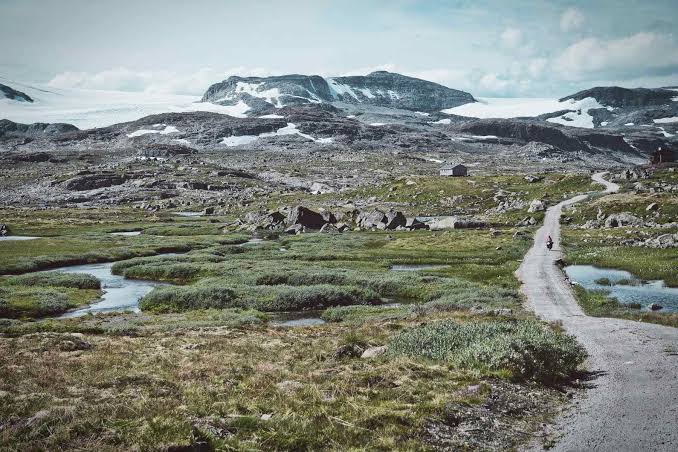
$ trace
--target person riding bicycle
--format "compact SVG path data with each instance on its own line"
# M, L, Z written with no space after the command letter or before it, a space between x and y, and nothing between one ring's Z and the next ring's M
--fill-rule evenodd
M549 250L551 250L553 246L553 241L551 236L549 234L546 243L546 245Z

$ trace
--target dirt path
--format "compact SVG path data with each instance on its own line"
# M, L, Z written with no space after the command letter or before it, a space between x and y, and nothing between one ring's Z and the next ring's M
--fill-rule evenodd
M557 451L660 451L678 450L678 328L610 318L598 318L586 316L575 300L571 287L554 261L561 257L559 220L563 207L586 199L588 195L580 195L549 208L542 227L535 234L535 243L525 256L517 275L523 283L522 289L531 308L541 317L550 321L561 321L566 330L577 337L590 354L589 367L592 372L600 374L590 382L592 387L581 400L576 400L572 409L557 422L556 429L561 436L553 449ZM603 179L604 172L593 176L593 180L606 186L605 192L615 192L619 187ZM544 244L549 233L554 241L554 250L549 253Z

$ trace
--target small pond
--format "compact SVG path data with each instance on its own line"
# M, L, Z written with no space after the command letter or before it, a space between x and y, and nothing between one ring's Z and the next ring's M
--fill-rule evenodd
M663 281L642 281L631 273L623 270L600 268L588 265L570 265L564 269L571 281L578 283L588 290L604 290L610 292L610 296L615 298L622 304L639 303L643 310L648 310L648 306L654 302L664 307L660 312L678 312L678 288L667 287ZM611 285L600 284L602 278L608 279ZM619 284L620 280L625 284Z
M174 212L175 215L186 217L200 217L204 215L203 212L196 212L183 211L179 212Z
M303 327L323 325L327 322L320 318L322 311L312 310L310 311L274 313L270 313L272 318L270 323L274 326L283 327Z

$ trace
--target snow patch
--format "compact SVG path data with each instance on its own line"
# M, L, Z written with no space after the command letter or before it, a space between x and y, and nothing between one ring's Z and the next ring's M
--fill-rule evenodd
M674 136L676 134L670 134L672 133L666 132L666 130L662 127L658 127L659 131L660 130L664 137L669 138Z
M383 126L387 124L384 123L376 122L375 123L371 123L368 125L375 127Z
M428 122L431 124L437 124L450 125L451 123L451 119L447 118L432 122Z
M141 129L126 135L131 138L141 136L148 134L159 134L164 135L173 133L177 133L180 131L176 127L172 126L167 126L161 130L145 129ZM163 125L155 125L155 127Z
M654 123L658 123L662 124L667 123L671 123L678 122L678 116L673 116L675 117L670 117L655 119L653 121Z
M185 139L181 138L183 139L173 139L170 141L186 145L190 145L191 143L189 140Z
M588 109L605 108L595 99L590 97L577 101L571 99L560 103L557 99L539 98L479 98L478 102L465 104L454 108L442 110L443 113L476 118L501 118L532 117L563 110L576 110L555 118L549 118L548 121L569 126L594 128L592 117L588 113Z
M416 111L415 114L421 116L427 117L431 115L430 114L425 112Z
M357 89L366 97L371 99L376 97L375 96L369 88L364 88L362 89Z
M604 127L608 125L608 122L606 121L604 121L599 124Z
M244 145L251 143L260 138L265 138L279 136L298 135L320 144L328 144L333 142L333 138L321 138L317 139L307 134L302 133L293 123L288 123L285 127L281 128L274 132L268 132L262 133L256 136L254 135L229 136L222 139L222 143L230 147Z
M357 95L350 86L342 84L331 78L327 79L330 89L332 93L333 97L337 98L339 95L344 96L348 95L352 97L356 100L360 100Z
M628 123L623 124L626 126L634 126L634 123L632 122Z
M265 115L259 116L259 118L264 119L277 119L284 118L284 116L275 114L269 114Z

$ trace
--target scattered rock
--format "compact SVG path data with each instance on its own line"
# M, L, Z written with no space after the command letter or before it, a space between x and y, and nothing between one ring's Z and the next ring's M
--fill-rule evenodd
M350 358L354 358L362 356L365 351L365 348L359 345L355 344L347 344L343 345L336 349L335 354L335 359Z
M6 224L1 224L0 222L0 237L5 236L7 236L9 233L9 229Z
M657 303L653 303L648 306L648 308L649 310L654 311L662 310L663 308L663 306Z
M540 181L544 178L540 176L528 175L523 178L529 183L535 183Z
M653 202L646 207L646 211L654 211L658 210L659 206L657 203Z

